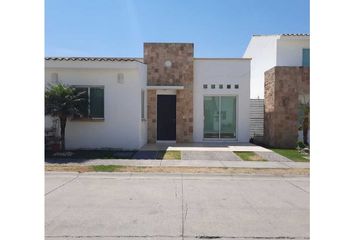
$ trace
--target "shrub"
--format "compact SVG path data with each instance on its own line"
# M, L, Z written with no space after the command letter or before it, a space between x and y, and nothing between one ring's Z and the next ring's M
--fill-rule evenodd
M297 145L298 145L298 147L302 149L306 147L306 145L301 141L299 141Z

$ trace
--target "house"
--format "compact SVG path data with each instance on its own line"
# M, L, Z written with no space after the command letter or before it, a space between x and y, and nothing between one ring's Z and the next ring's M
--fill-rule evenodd
M252 58L251 69L251 91L250 95L251 99L264 99L264 73L268 70L276 66L286 66L290 67L297 66L302 66L309 67L309 59L310 37L308 34L279 34L277 35L253 35L243 56L245 58Z
M272 147L291 148L296 147L298 140L303 141L303 135L301 125L304 117L303 106L309 104L310 60L310 53L309 42L310 38L308 34L282 34L278 35L254 35L251 40L245 52L244 57L252 57L251 70L251 98L264 98L264 134L263 143ZM256 128L254 125L251 117L251 129ZM254 112L251 104L251 112Z
M80 107L84 113L83 117L71 119L67 124L66 131L66 149L102 148L138 149L147 143L168 142L186 143L193 142L217 142L221 141L242 142L249 142L250 58L194 58L194 45L190 43L144 43L144 58L113 58L91 57L46 57L45 62L45 78L46 84L58 82L73 86L81 91L85 91L87 100ZM46 116L46 126L50 127L55 120Z

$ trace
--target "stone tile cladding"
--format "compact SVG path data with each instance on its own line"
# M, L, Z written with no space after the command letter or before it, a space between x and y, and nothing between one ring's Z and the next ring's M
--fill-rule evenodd
M264 125L264 143L269 146L283 148L291 148L296 147L297 143L298 129L297 123L298 115L299 95L304 94L309 94L310 71L308 67L275 67L265 72L265 98L264 102L265 106Z
M180 86L184 86L184 90L176 90L176 142L193 142L193 75L194 45L190 43L144 43L144 63L147 64L147 81L149 86L163 85ZM148 143L156 143L157 116L156 107L157 105L156 90L148 90ZM165 67L165 61L171 61L171 67Z
M157 109L156 111L157 105L157 101L156 90L148 90L147 93L147 110L148 114L147 115L148 127L147 132L148 130L148 143L154 143L156 142L157 124L156 126L157 116Z

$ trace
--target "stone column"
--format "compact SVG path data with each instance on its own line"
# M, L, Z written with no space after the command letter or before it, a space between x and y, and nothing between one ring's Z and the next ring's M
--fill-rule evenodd
M275 67L265 72L265 103L264 126L264 140L266 144L272 147L287 148L293 148L297 146L298 128L299 94L309 94L309 68L297 67Z

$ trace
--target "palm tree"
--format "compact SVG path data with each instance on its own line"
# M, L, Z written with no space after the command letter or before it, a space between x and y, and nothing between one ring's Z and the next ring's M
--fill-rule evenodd
M62 151L65 151L65 130L67 119L76 115L81 115L79 110L78 105L84 99L80 97L83 93L77 93L73 87L67 86L63 84L59 83L60 84L56 84L48 86L45 92L45 114L48 115L59 118L60 124L61 147Z

